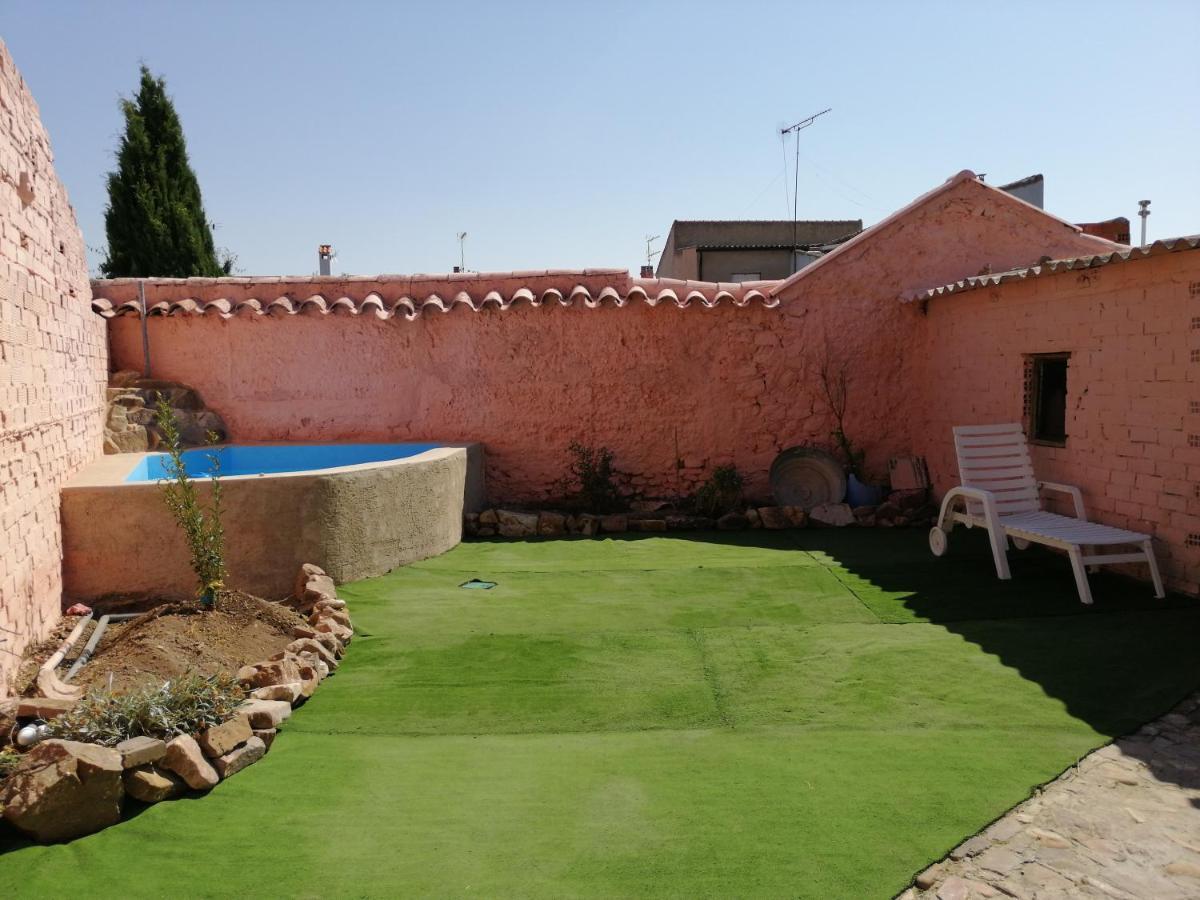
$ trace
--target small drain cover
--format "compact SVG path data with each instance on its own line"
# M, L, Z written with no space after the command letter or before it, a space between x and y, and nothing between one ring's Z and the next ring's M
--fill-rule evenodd
M487 581L475 578L460 584L460 588L482 590L489 590L496 586L496 582Z

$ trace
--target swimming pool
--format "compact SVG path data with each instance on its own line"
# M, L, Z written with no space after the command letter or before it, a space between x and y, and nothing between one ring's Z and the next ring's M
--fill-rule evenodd
M435 449L442 445L426 443L362 443L358 444L299 444L229 445L212 448L199 448L183 451L183 461L188 475L195 478L206 478L212 476L213 458L215 454L221 476L259 475L309 471L404 459ZM166 470L167 456L163 453L146 455L127 475L125 482L156 481L168 477Z

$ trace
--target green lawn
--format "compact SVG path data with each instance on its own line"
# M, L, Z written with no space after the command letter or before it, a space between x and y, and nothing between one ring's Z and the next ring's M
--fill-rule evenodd
M1144 585L1095 576L1096 608L1080 607L1066 561L1035 551L1012 555L1014 581L996 582L981 534L955 531L949 557L934 561L918 531L809 531L668 538L466 544L451 553L344 589L360 632L339 672L290 722L267 759L200 798L148 807L119 826L68 845L42 849L9 839L0 862L0 887L7 896L184 896L323 897L460 896L891 897L919 870L1106 740L1160 714L1200 682L1195 664L1200 608L1188 600L1153 601ZM459 588L473 576L498 582L490 592Z

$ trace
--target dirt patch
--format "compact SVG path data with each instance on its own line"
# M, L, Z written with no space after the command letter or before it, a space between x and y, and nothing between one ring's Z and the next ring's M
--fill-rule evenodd
M86 688L111 688L118 692L146 683L157 683L189 672L207 675L235 671L243 665L261 661L282 650L293 638L291 630L305 620L291 609L237 591L222 595L213 610L204 609L194 602L164 604L124 623L110 623L91 661L83 667L72 682ZM38 647L40 660L49 656L69 631L56 635L59 640L44 642ZM80 640L80 650L87 639L87 633Z

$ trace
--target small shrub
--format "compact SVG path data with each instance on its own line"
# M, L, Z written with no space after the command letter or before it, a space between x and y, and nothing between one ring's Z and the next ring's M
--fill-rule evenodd
M173 409L160 394L157 403L158 423L162 433L168 457L165 467L168 479L163 484L165 501L177 523L184 532L189 545L192 566L199 583L198 593L204 605L211 605L217 593L223 586L227 575L224 550L224 536L221 514L222 489L219 457L214 453L210 453L212 492L211 504L206 510L198 499L194 483L187 473L183 457L183 449L178 422ZM219 436L209 431L208 440L210 446L217 442Z
M692 499L694 510L700 515L715 518L729 512L735 511L740 505L744 483L743 477L734 465L723 465L715 468L704 484L697 490Z
M568 476L563 483L566 490L572 493L575 505L586 512L605 513L614 512L624 508L624 500L614 478L616 473L612 466L613 453L608 447L591 447L573 441L568 448L572 458Z
M205 677L191 674L154 686L149 686L124 694L95 691L87 695L71 710L49 722L50 737L112 746L131 737L144 736L166 739L182 734L193 734L229 719L246 695L234 677L227 675Z
M0 750L0 782L6 778L22 759L22 756L11 747L6 747Z

